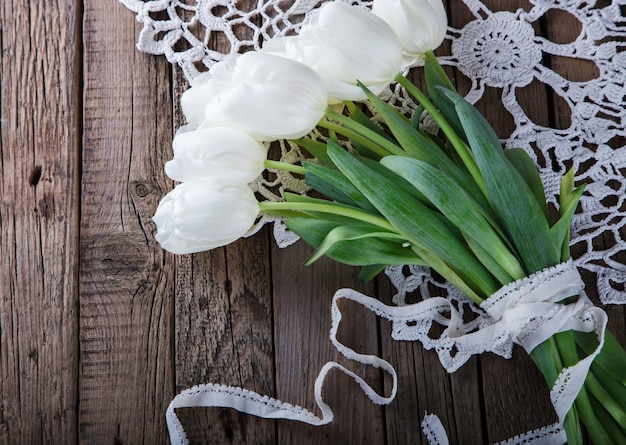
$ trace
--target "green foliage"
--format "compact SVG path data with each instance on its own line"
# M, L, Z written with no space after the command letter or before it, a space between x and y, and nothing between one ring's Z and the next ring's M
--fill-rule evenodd
M403 247L403 240L395 234L388 232L383 232L377 227L363 224L357 225L343 225L337 222L309 217L297 217L286 220L286 226L312 246L318 249L312 257L307 260L306 264L310 264L323 255L348 265L361 266L387 264L385 265L426 264L409 248Z
M438 257L462 279L466 287L472 288L473 293L483 297L491 294L499 287L491 275L464 244L449 230L442 216L429 208L420 201L398 189L391 180L370 168L337 145L329 142L328 154L339 169L368 199L399 233L420 250L425 250Z
M494 131L481 114L458 94L446 89L443 93L455 104L456 110L467 137L478 167L484 179L488 197L504 229L512 243L516 247L518 255L522 260L528 275L560 262L560 244L556 243L551 235L549 223L543 208L537 201L535 195L521 175L505 155L499 140Z

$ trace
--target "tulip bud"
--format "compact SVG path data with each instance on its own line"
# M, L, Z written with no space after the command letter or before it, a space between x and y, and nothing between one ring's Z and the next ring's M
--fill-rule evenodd
M308 22L303 25L298 36L280 38L268 41L263 47L263 51L273 53L299 61L311 67L319 73L326 83L330 104L347 100L365 100L366 96L357 84L357 80L369 87L375 94L379 94L391 82L401 69L402 53L398 39L394 32L385 21L359 6L352 6L339 1L324 3L319 9L314 11Z
M323 116L327 103L326 91L322 79L310 68L298 62L261 52L248 52L241 55L230 55L212 67L210 71L202 74L196 78L191 88L184 93L181 98L182 110L192 128L218 126L231 126L243 130L259 141L269 141L279 139L297 139L310 132Z
M447 18L442 0L373 0L372 12L387 22L396 33L402 47L403 55L403 66L410 66L422 60L424 55L427 51L436 49L442 43L446 33L447 25Z
M165 172L171 179L183 182L198 179L214 177L228 178L234 182L248 183L258 177L264 169L264 163L267 153L265 147L246 133L238 129L230 127L211 127L193 131L178 133L173 140L174 159L165 163Z
M187 181L177 186L162 199L153 217L158 230L155 238L165 250L177 254L185 254L208 250L228 244L243 236L253 225L259 212L259 206L253 192L247 185L216 178Z

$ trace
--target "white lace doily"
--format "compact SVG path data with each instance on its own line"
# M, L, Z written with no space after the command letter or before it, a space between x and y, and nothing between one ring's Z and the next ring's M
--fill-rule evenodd
M502 105L513 115L515 129L504 144L525 148L538 163L549 200L555 204L560 177L570 165L576 167L576 181L589 183L581 202L582 211L573 217L572 244L578 247L576 265L595 275L599 294L603 303L625 303L626 264L618 256L626 247L626 21L626 0L613 0L606 6L597 6L594 0L529 0L529 11L492 11L478 0L459 0L473 13L474 18L461 29L449 28L448 37L452 43L452 55L440 58L442 63L455 66L473 82L466 99L475 104L482 96L486 87L502 88ZM136 14L143 26L137 45L141 51L165 55L170 62L178 64L189 80L223 58L224 54L213 50L215 42L227 43L231 52L259 49L263 41L277 35L296 33L306 13L320 4L315 0L259 0L247 10L240 9L239 3L228 0L152 0L119 0ZM571 110L571 125L564 129L551 128L534 123L517 101L516 90L537 80L550 87ZM398 290L396 302L401 304L407 294L414 291L425 292L428 283L448 292L451 299L461 299L460 294L445 283L437 282L426 269L393 267L386 271ZM536 34L532 25L553 9L565 10L580 22L580 33L572 43L558 43ZM597 78L582 82L567 80L544 63L546 55L580 59L597 66ZM257 193L270 200L278 200L282 191L305 193L306 187L301 180L282 172L269 178L260 178L256 186ZM408 112L415 105L398 90L388 92L387 98ZM288 163L303 156L297 147L282 142L280 157ZM280 224L275 224L274 235L279 245L286 246L295 238ZM270 219L260 221L258 228Z

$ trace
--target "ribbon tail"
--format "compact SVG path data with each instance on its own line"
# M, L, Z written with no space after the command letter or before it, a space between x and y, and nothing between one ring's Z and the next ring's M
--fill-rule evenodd
M586 310L584 315L593 319L594 327L599 343L594 352L574 365L563 369L552 387L550 394L551 400L557 414L561 423L563 422L567 413L574 403L577 396L583 386L591 365L593 361L600 352L604 344L604 336L608 320L608 315L602 309L595 307L591 307Z

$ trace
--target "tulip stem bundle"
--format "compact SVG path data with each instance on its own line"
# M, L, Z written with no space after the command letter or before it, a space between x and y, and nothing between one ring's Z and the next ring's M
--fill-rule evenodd
M384 121L384 128L373 123L351 102L346 103L347 116L328 109L319 126L349 139L357 153L347 151L332 134L326 145L303 139L298 140L319 162L303 162L306 182L328 200L290 195L281 203L261 203L259 210L285 217L287 227L317 249L307 264L324 255L344 263L363 266L360 278L369 279L389 264L417 264L431 266L478 305L503 286L569 259L569 224L584 187L574 187L572 170L562 179L559 216L556 222L550 222L541 179L529 156L521 149L503 150L493 130L474 108L457 94L431 52L425 55L425 70L428 96L400 75L397 79L439 125L444 138L427 135L364 87L364 91ZM570 444L582 444L581 420L595 444L626 443L626 396L626 375L617 369L626 369L626 354L607 331L607 346L600 351L574 404L565 418L564 427ZM551 387L562 370L584 358L597 342L593 334L565 331L554 335L532 350L531 356ZM566 304L578 299L578 295L560 302Z

